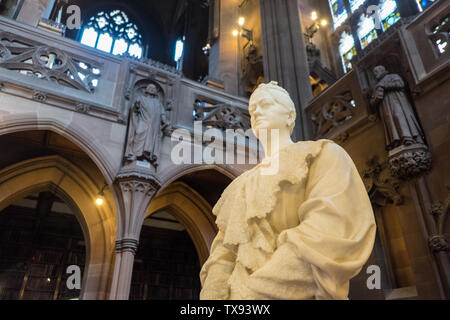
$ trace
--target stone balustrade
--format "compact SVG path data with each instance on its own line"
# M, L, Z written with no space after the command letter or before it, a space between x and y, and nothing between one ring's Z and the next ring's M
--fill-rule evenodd
M28 26L13 20L0 16L0 84L3 92L31 99L57 107L87 114L107 120L125 124L132 99L137 87L146 81L152 81L160 84L161 94L173 126L192 129L194 121L194 104L199 101L217 104L225 104L237 107L248 119L247 100L184 78L179 70L171 66L147 59L137 59L127 56L118 57L86 46L48 31Z

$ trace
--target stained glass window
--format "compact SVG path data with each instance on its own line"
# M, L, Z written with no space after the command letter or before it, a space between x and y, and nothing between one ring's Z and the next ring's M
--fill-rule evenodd
M355 56L356 56L356 49L354 39L352 35L347 33L348 32L343 32L341 36L339 47L339 50L341 55L345 73L351 69L352 69L351 59Z
M127 53L131 56L141 58L143 54L142 43L142 37L138 31L138 27L130 21L128 17L123 11L118 10L114 10L110 12L100 12L96 15L90 18L83 30L80 42L84 44L115 55L119 55Z
M418 6L420 11L422 11L436 0L416 0Z
M365 15L364 14L361 18L359 25L358 34L361 44L361 45L363 49L367 47L371 42L377 38L377 33L375 27L375 23L374 19Z
M383 28L384 32L386 30L398 21L401 19L400 14L397 6L397 2L394 0L385 0L380 2L380 10L379 12L381 21L382 21Z
M367 1L368 0L349 0L351 9L352 12L356 11L363 3Z
M344 0L329 0L330 7L331 9L334 26L335 30L337 28L347 19L348 15L347 11L345 7Z

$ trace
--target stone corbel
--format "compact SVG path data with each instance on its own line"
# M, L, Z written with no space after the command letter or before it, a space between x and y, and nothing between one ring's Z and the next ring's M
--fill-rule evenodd
M129 239L133 239L138 240L140 231L149 203L160 187L160 182L153 175L145 173L144 171L138 172L121 172L116 179L116 187L120 195L120 212L122 225L118 235L118 240Z
M392 175L401 179L407 180L409 179L416 178L427 172L431 169L432 161L431 153L429 151L426 145L422 144L413 144L415 145L406 146L402 145L394 149L389 152L389 165Z

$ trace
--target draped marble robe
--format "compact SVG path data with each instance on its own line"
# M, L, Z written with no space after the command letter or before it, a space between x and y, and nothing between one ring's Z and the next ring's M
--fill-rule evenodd
M278 154L279 170L277 175L261 175L261 169L269 165L272 159L267 158L260 164L235 179L227 188L213 209L219 230L211 248L210 256L202 268L200 275L202 286L201 299L250 299L348 299L349 280L358 274L372 252L375 239L376 228L372 207L363 183L352 160L342 148L329 140L299 142L282 149Z

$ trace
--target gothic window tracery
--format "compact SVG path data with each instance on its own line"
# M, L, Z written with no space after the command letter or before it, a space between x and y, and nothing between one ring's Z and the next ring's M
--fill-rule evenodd
M115 55L130 54L128 55L138 58L142 58L143 52L142 37L137 26L131 21L126 13L120 10L113 10L111 11L101 11L89 19L83 29L80 41L81 43Z
M344 68L345 72L349 71L352 67L351 60L356 54L356 49L354 39L352 35L347 33L348 32L343 32L341 36L341 38L339 46L339 50L341 55Z
M350 5L351 9L352 12L356 11L360 6L366 2L366 0L349 0Z
M351 60L354 56L358 55L373 41L395 24L401 19L399 7L400 1L396 0L328 0L333 20L333 24L336 39L339 39L338 46L339 55L342 62L343 69L346 74L351 68ZM374 5L377 6L379 10L365 10ZM421 0L416 3L422 2L427 5L432 1Z
M359 25L358 32L358 36L361 43L361 45L362 49L366 48L371 42L377 38L377 33L375 27L375 23L374 19L365 15L362 15L361 18Z
M401 17L398 9L397 2L394 0L385 0L380 3L380 19L382 23L383 29L385 31L390 27L400 20Z
M347 9L346 9L345 5L344 0L329 0L329 2L333 19L334 29L338 28L348 17Z

